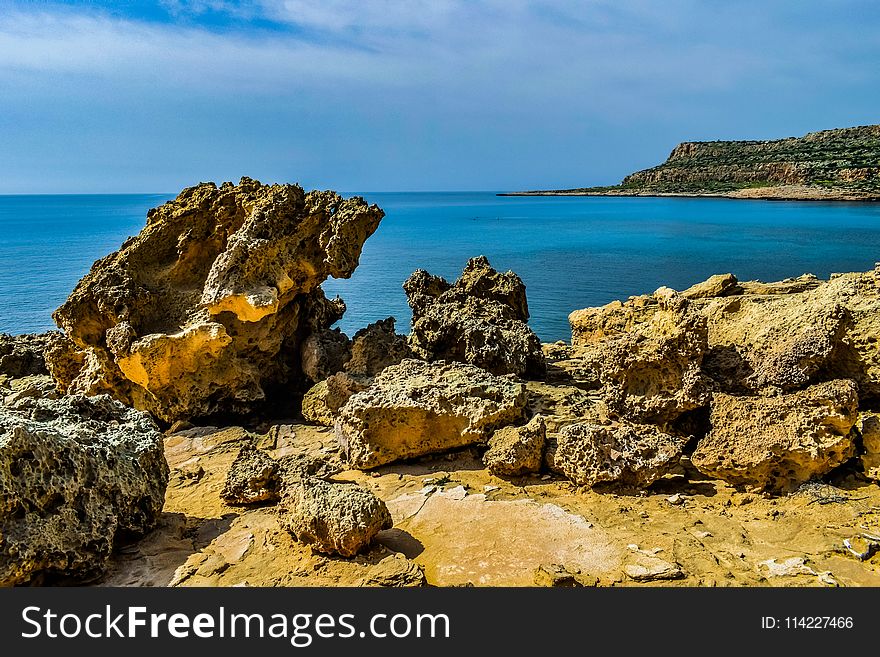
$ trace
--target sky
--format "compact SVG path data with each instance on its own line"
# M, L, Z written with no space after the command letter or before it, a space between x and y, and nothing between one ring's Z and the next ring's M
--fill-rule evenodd
M267 182L298 182L305 187L357 191L507 190L573 187L616 183L627 173L660 163L680 140L781 138L820 129L880 123L880 9L875 0L554 0L284 0L38 1L0 0L0 193L172 193L200 181L236 180L245 175Z

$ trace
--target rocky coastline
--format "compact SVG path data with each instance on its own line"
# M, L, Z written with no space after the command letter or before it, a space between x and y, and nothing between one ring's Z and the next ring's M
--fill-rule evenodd
M369 325L350 337L331 326L345 313L344 301L323 296L323 280L352 276L365 242L381 224L382 209L329 192L306 192L296 185L267 185L245 178L238 185L202 183L148 214L146 228L93 266L54 316L60 332L0 337L0 585L81 584L140 586L389 586L534 585L847 586L880 585L880 269L820 279L808 274L778 282L743 281L724 273L679 291L666 288L596 308L568 309L572 341L543 344L530 328L526 287L514 272L496 272L487 258L475 253L454 282L418 269L402 284L414 317L410 335L397 334L393 317Z
M880 125L870 125L813 132L801 137L772 140L683 142L677 145L663 164L627 175L618 185L569 189L501 193L500 196L588 196L715 197L739 199L820 201L879 201L880 195Z

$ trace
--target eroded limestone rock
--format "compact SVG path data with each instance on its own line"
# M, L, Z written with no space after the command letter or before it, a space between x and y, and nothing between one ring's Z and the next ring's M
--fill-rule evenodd
M319 382L340 371L351 356L351 340L338 329L322 329L311 334L304 341L301 348L302 371L311 381Z
M372 379L367 377L354 377L346 373L342 372L329 377L312 387L303 397L301 413L306 420L326 426L334 426L335 420L339 410L348 400L351 396L368 388L372 384Z
M526 425L519 427L510 426L502 428L495 432L489 442L489 448L483 457L483 461L490 473L502 476L515 476L540 471L542 464L546 429L543 417L539 415L531 419Z
M285 496L285 504L287 508L286 526L297 540L311 545L314 550L324 553L352 557L369 545L379 531L391 528L393 524L391 516L385 504L371 492L355 484L329 482L315 478L311 478L289 488Z
M607 483L638 487L646 487L670 471L679 461L686 439L665 433L653 425L641 425L624 422L608 425L585 422L566 426L554 436L553 447L548 459L551 469L565 475L577 484L591 486Z
M238 505L247 505L261 503L277 502L280 498L281 478L278 462L263 451L250 446L242 448L230 467L221 496L227 504Z
M395 325L396 321L394 317L389 317L383 320L379 320L356 332L352 340L350 358L344 365L345 372L354 376L374 376L389 366L399 364L402 360L413 357L406 336L395 333Z
M581 350L580 358L592 368L602 385L601 394L611 410L623 417L637 422L670 423L685 412L699 408L707 403L709 392L706 379L701 372L701 364L708 345L706 322L692 303L668 288L662 288L650 296L635 297L624 303L617 301L602 307L575 311L568 316L572 329L572 343Z
M524 284L514 272L500 273L493 269L485 256L469 260L459 280L452 284L423 270L415 271L403 285L413 314L410 345L417 356L429 360L445 359L476 365L494 374L512 374L543 377L546 367L540 341L526 323L529 316Z
M699 443L690 460L702 472L738 485L775 491L788 491L811 479L825 474L854 455L854 434L852 430L858 418L857 384L849 380L836 380L815 385L798 392L772 397L737 397L721 393L715 393L711 406L711 431Z
M861 413L858 420L857 427L862 439L863 452L861 456L861 460L865 474L872 479L880 481L880 415L873 413Z
M105 392L169 422L223 412L248 412L265 399L269 387L301 383L300 347L309 335L326 329L341 316L345 304L327 299L318 285L328 277L346 278L355 270L363 243L375 230L384 212L357 197L345 200L333 192L305 192L297 185L265 185L244 177L239 185L205 183L185 190L174 200L148 212L146 227L116 252L98 261L53 316L76 348L58 346L46 355L61 387L70 392Z
M57 400L24 398L13 407L0 407L0 585L22 584L42 575L60 575L86 579L101 574L118 535L141 535L153 528L162 509L169 473L163 454L162 436L153 421L144 413L126 407L108 397L68 396Z
M50 333L43 334L30 334L16 335L0 334L0 374L13 378L35 375L44 375L48 373L44 357L45 350L56 334Z
M337 438L350 466L360 469L369 469L398 460L446 451L485 441L494 430L519 421L523 418L527 400L526 387L507 377L496 376L472 365L446 361L428 362L408 358L401 363L387 368L376 377L371 387L352 396L340 410L335 424Z

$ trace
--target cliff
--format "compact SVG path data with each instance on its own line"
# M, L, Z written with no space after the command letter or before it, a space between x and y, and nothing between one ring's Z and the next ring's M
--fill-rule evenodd
M665 162L657 166L630 174L617 186L531 192L525 194L721 196L740 198L761 198L827 200L880 200L880 124L813 132L801 137L762 141L726 141L684 142L675 147Z

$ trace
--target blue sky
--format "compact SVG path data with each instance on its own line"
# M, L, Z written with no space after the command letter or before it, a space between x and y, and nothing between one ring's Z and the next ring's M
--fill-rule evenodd
M77 192L173 192L201 180L236 180L241 176L349 191L438 190L491 190L579 186L617 182L626 173L662 161L677 142L689 139L782 137L819 129L880 122L880 8L874 0L777 1L667 0L355 0L31 1L3 0L0 26L0 193Z

